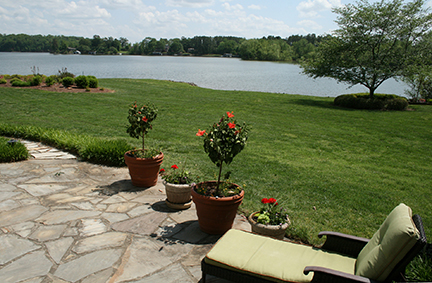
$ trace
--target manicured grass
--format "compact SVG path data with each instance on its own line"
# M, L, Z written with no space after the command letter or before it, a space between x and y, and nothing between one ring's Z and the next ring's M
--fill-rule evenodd
M239 122L247 122L251 127L248 144L227 169L232 171L231 180L245 187L245 199L241 209L246 213L257 210L263 197L275 197L280 204L288 209L292 223L290 231L291 236L316 244L323 241L316 236L320 230L332 230L370 238L386 216L397 204L404 202L422 216L428 237L432 238L432 196L432 157L430 150L432 143L432 106L411 106L415 111L392 112L353 110L334 107L331 98L252 92L208 90L186 84L152 80L100 79L100 85L106 88L115 89L115 93L94 94L90 93L68 94L22 89L0 88L0 122L9 125L23 125L62 130L72 133L112 139L116 138L127 139L139 148L139 141L128 137L126 131L128 106L135 101L139 103L150 101L159 107L159 114L145 143L159 148L165 153L164 166L186 162L188 167L208 179L214 179L217 172L216 168L204 152L201 139L195 136L198 129L204 129L217 120L227 111L233 111Z

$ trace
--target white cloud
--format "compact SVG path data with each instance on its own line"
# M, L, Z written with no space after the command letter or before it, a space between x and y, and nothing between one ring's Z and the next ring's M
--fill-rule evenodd
M111 15L106 9L102 8L101 9L98 5L94 6L89 6L85 1L81 1L77 2L71 1L73 2L68 3L61 9L56 11L56 12L65 17L78 18L107 18L111 17Z
M297 22L298 25L307 28L309 30L316 31L314 32L322 30L323 27L314 21L312 20L304 20Z
M251 5L249 5L248 8L254 10L261 10L262 9L261 6L253 4Z
M330 10L334 6L340 5L340 0L306 0L308 1L303 1L298 4L297 9L300 13L300 17L311 18L317 17L319 16L319 12Z
M214 0L166 0L166 4L167 6L176 7L185 7L200 8L210 6L214 4Z
M229 11L238 10L243 10L243 6L239 4L231 5L229 3L225 3L221 5L223 6L225 10Z

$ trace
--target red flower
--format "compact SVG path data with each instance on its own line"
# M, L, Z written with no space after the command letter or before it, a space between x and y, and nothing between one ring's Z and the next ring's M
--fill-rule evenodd
M264 204L270 203L267 201L270 201L266 198L264 198L260 201Z
M234 123L230 122L228 124L229 128L231 128L232 129L236 127L236 125Z
M159 173L164 173L165 171L165 169L163 168L161 168Z
M232 113L228 112L227 113L228 118L231 118L235 116L232 114L233 112L234 111L230 112Z
M143 116L142 121L147 122L148 120L145 116L144 118Z
M277 202L277 200L273 198L269 198L268 201L270 204L273 204Z
M172 169L178 169L178 166L174 164L174 165L171 166Z
M206 131L207 130L202 130L201 132L200 128L196 134L196 136L203 136Z

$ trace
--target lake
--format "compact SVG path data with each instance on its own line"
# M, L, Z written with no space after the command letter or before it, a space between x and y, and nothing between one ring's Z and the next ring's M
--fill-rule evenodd
M335 97L341 94L364 92L368 92L367 88L358 85L351 88L346 84L338 84L335 80L327 78L313 79L301 74L302 70L299 65L294 64L256 61L245 61L237 58L164 56L120 56L88 55L55 55L47 53L12 53L0 52L0 74L19 74L23 75L32 74L31 67L36 67L41 74L50 75L56 74L63 68L76 75L92 75L98 78L128 78L170 80L194 83L200 87L223 90L239 90L294 94ZM386 93L404 95L404 90L408 87L403 83L392 79L385 82L377 89L377 93Z

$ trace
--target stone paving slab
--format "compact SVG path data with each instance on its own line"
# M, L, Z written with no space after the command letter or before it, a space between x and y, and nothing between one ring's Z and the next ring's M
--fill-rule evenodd
M144 189L138 189L132 186L127 168L113 168L81 162L74 156L38 143L23 141L29 150L32 158L23 162L0 164L0 282L35 283L68 283L177 282L199 282L201 277L200 262L219 237L201 232L197 220L195 206L185 210L177 211L167 207L165 203L165 190L160 179L155 187ZM244 217L238 215L233 226L239 229L250 230L250 226ZM207 281L211 283L229 283L226 281L210 276Z

